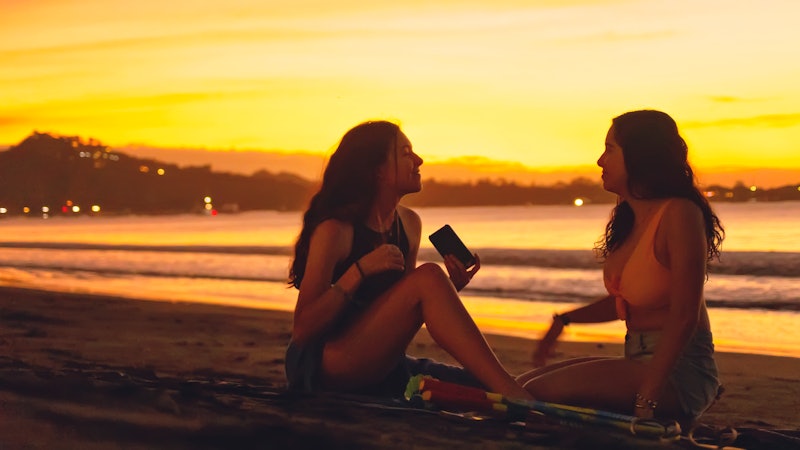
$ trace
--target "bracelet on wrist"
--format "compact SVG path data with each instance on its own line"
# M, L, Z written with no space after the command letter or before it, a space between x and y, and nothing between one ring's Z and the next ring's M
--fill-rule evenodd
M634 397L634 407L640 409L646 409L655 410L659 404L656 400L652 400L644 397L640 394L636 393Z
M553 316L553 320L556 321L556 320L560 322L563 326L567 326L572 322L566 314L561 314L555 313Z
M366 278L365 274L360 264L360 260L356 260L354 264L358 271L362 279Z

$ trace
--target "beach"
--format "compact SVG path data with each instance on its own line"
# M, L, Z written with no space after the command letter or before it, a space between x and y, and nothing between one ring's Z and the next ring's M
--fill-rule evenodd
M553 448L544 435L497 424L480 426L458 418L377 406L372 408L335 398L293 398L284 395L284 350L291 333L291 312L194 303L151 301L75 293L63 293L4 287L0 291L0 448L318 448L323 442L327 448L538 448ZM800 358L734 353L716 354L726 393L700 421L711 426L798 430L800 403ZM519 373L530 368L529 356L534 344L533 340L488 334L486 338L510 373ZM587 355L619 355L620 344L584 342L560 342L556 360ZM408 349L408 354L453 362L422 329ZM578 433L566 441L560 436L556 447L582 448ZM643 441L630 448L648 448Z

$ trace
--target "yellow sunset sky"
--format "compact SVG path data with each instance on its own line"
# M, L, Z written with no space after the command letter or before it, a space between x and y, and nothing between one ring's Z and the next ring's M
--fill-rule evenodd
M213 149L258 149L328 153L347 129L363 120L381 118L399 120L417 150L429 163L466 156L513 162L538 170L595 164L612 117L631 109L652 108L665 110L677 120L690 146L690 158L700 173L724 167L775 167L800 169L800 4L794 0L743 1L487 0L338 1L322 0L265 1L261 0L0 0L0 144L14 145L34 130L95 138L110 146L137 145Z

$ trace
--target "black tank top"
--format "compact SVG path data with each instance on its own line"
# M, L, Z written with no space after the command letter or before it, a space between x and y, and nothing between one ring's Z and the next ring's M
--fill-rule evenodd
M405 259L409 250L409 244L403 224L397 214L393 223L389 230L383 233L372 230L362 223L353 224L353 242L350 253L347 258L335 267L333 279L335 283L354 262L384 243L393 244L400 248ZM385 271L380 273L371 275L363 280L353 295L353 303L363 308L401 279L405 272L398 271Z

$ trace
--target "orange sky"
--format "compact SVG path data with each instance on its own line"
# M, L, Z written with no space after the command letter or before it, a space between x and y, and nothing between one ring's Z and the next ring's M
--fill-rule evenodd
M274 149L327 153L348 127L369 118L399 119L417 150L429 163L465 156L512 162L534 170L593 164L603 148L603 139L611 118L625 111L647 107L665 110L675 117L690 145L690 157L701 173L720 167L800 167L800 26L800 4L794 1L733 2L725 1L628 1L416 0L407 2L302 0L295 1L233 0L115 1L107 0L0 0L0 144L14 144L35 130L96 138L111 146L199 147L217 149Z

